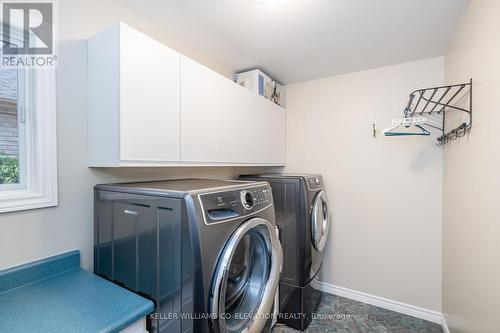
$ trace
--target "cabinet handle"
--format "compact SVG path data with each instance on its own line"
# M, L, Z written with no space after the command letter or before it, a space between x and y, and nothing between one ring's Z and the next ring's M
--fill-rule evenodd
M138 212L136 211L128 210L124 210L124 213L127 214L133 215L136 216L138 215Z

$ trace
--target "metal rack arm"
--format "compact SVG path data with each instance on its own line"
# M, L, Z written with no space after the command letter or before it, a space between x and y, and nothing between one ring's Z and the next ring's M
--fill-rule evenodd
M412 117L415 115L430 115L438 109L436 113L441 114L443 118L442 127L426 123L425 125L439 130L443 133L438 139L438 144L441 145L446 143L459 137L463 137L472 125L472 79L467 83L442 86L416 90L411 93L405 112L405 117ZM450 131L445 132L445 113L455 111L465 112L468 116L467 121L462 123ZM457 105L457 97L461 95L467 87L469 90L469 109ZM413 104L418 93L418 101L413 106ZM424 106L419 109L422 102L425 102ZM447 98L451 92L451 97Z

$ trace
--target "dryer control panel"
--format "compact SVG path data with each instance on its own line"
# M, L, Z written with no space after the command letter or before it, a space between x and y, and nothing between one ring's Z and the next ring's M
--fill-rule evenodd
M322 188L323 184L323 182L321 176L312 176L314 177L310 177L306 178L307 182L307 184L310 190L317 190Z
M203 211L206 224L219 223L229 219L250 215L267 207L272 204L272 193L269 186L260 186L212 193L200 194L199 199Z

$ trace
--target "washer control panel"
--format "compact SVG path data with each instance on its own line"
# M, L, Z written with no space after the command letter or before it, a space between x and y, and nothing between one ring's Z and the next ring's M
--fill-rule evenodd
M272 198L271 191L268 187L260 187L252 189L244 190L240 191L240 196L243 207L248 210L252 210L256 205L259 209L268 205L272 202Z
M202 207L206 224L223 222L225 220L241 217L248 215L267 207L273 202L272 197L272 192L270 187L265 185L261 186L245 188L213 193L200 194L199 197Z

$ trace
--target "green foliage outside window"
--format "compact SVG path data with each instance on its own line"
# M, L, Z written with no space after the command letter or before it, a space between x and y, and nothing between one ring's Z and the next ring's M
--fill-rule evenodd
M19 183L19 166L18 159L13 157L6 156L0 152L0 184L14 184Z

